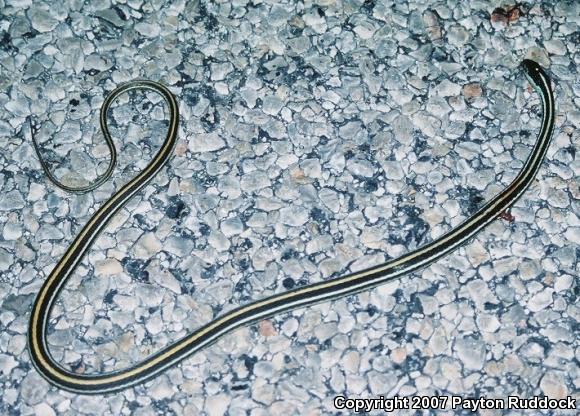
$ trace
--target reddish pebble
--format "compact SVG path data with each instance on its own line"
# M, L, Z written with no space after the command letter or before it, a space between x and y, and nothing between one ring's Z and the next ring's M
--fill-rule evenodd
M515 217L508 211L505 211L501 213L499 217L502 219L507 221L511 223L515 221Z
M260 335L267 337L273 336L277 335L276 329L274 327L271 321L267 320L264 320L259 323L259 331Z
M182 143L178 143L175 148L175 154L178 156L182 156L186 153L187 149L187 145L186 144L181 142Z
M468 84L463 87L463 94L466 99L472 99L470 98L480 97L482 94L482 89L480 85L476 83L470 83L472 84Z
M522 14L522 12L517 4L513 6L501 7L494 9L491 15L491 21L494 23L499 23L508 24L517 21Z

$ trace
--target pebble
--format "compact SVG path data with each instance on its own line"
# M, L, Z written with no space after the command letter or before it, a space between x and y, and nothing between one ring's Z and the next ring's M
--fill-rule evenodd
M34 295L30 294L18 294L20 295L8 294L3 300L2 306L3 310L8 311L12 311L20 315L25 313L31 305L33 300Z
M486 314L482 314L477 316L477 324L481 331L491 333L495 332L501 327L501 323L499 322L498 318L493 315Z
M274 95L270 95L263 98L262 109L266 114L273 115L277 115L280 111L282 109L283 103L281 99Z
M40 32L49 32L55 29L58 23L58 20L51 16L49 12L41 9L37 7L35 7L30 10L29 15L32 25L32 27Z
M71 406L75 411L75 413L98 414L98 412L109 411L109 401L104 402L103 399L97 396L77 395L73 397Z
M161 286L166 288L174 292L174 293L181 294L181 285L179 281L173 276L173 274L166 270L165 270L152 273L152 280Z
M463 86L462 90L463 94L466 99L473 99L482 96L482 88L480 84L475 83L471 83Z
M308 212L304 208L295 206L291 206L280 209L280 217L279 221L283 224L295 227L299 227L304 225L308 219Z
M249 192L254 192L267 187L271 184L268 177L264 172L260 171L255 171L243 176L240 183L242 191Z
M40 227L37 234L37 238L41 241L48 240L60 240L65 236L60 229L54 225L49 224L45 224Z
M42 402L46 396L49 388L49 384L41 376L34 372L30 372L22 381L20 388L20 392L23 402L29 406L33 406L38 404Z
M189 150L195 153L213 152L221 149L225 147L225 142L218 134L214 132L215 133L204 134L189 142Z
M550 39L552 40L548 40L544 41L544 48L545 46L547 52L551 54L558 55L566 55L567 51L566 44L562 41L558 39Z
M174 393L173 388L169 381L165 376L160 381L156 383L151 390L151 398L154 400L166 400L172 397Z
M4 271L8 270L13 263L14 259L14 256L8 251L6 249L0 248L0 271Z
M539 312L547 307L552 304L553 300L553 289L547 288L537 293L530 298L527 303L527 308L532 312Z
M458 357L467 369L474 370L481 370L484 366L486 354L486 346L482 341L471 338L461 338L456 340L454 346Z
M445 79L438 84L438 85L433 88L433 94L443 97L448 97L455 96L459 95L461 91L461 87L457 84Z
M318 13L314 12L312 13L308 13L303 16L303 21L307 26L311 28L317 33L321 34L327 31L327 27L326 20Z
M400 163L395 161L385 161L382 165L385 172L385 175L388 179L397 181L402 180L404 176L404 172L402 168Z
M146 22L140 22L135 25L135 30L140 34L146 37L153 38L154 38L158 36L160 32L160 28L158 24L154 24Z
M349 160L347 163L347 168L354 174L359 176L368 177L372 177L374 172L374 168L370 162L363 160Z
M98 275L109 276L118 274L122 273L123 269L121 264L118 260L114 259L104 259L106 260L97 261L95 264L95 271Z
M374 34L375 33L375 29L373 25L368 22L364 22L354 27L353 31L361 38L367 40L365 39L370 39Z
M389 391L396 385L396 380L394 379L384 372L370 371L368 374L368 385L373 395L380 395L384 391Z
M233 68L231 64L228 62L224 63L220 63L212 64L210 65L211 71L211 80L215 81L224 80L229 73L230 73Z
M231 244L228 238L220 231L216 230L217 231L212 231L208 239L208 243L213 247L220 252L225 251L229 249Z
M122 27L124 23L124 22L116 11L112 9L105 9L103 10L98 10L94 12L94 15L103 19L117 27Z
M277 332L272 323L270 320L264 320L259 322L259 329L260 335L267 337L276 336Z
M181 257L185 257L191 253L194 247L194 242L188 239L181 238L177 236L171 235L166 238L164 245L164 249L171 253Z
M467 289L472 299L476 305L480 310L485 310L485 304L497 304L498 302L496 297L483 280L473 280L467 283Z
M467 29L460 25L452 25L448 30L447 35L447 39L450 44L458 47L462 47L464 45L468 42L470 38L470 34Z
M19 239L22 235L22 230L18 224L9 222L4 226L3 232L3 236L5 240L15 240Z
M551 399L557 399L555 400L565 399L568 394L568 389L562 378L559 374L554 371L547 371L540 381L540 388L545 395Z
M561 292L567 290L571 287L574 280L571 275L565 274L566 275L561 275L556 277L554 284L554 288L556 292Z
M35 406L34 405L34 409L35 415L50 416L56 416L56 412L54 410L49 404L45 403L41 403Z
M400 347L393 350L390 355L393 362L397 364L402 364L405 360L407 356L407 353L405 348Z
M161 243L154 233L149 232L145 232L139 238L135 244L133 248L134 253L137 258L148 259L161 250L162 246Z
M442 37L442 32L441 27L439 23L439 20L436 13L431 10L426 10L422 16L426 31L428 35L430 40L434 42L439 41Z
M9 211L13 210L22 209L25 205L24 199L18 191L14 190L8 192L4 194L0 200L0 211Z
M557 208L565 208L569 206L570 202L568 194L563 190L551 189L549 193L548 200L549 204Z
M9 377L12 370L18 366L18 362L11 355L1 354L0 355L0 370L4 376L5 377Z

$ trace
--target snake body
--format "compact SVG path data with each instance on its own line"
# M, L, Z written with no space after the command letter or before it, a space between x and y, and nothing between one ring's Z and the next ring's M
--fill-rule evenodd
M160 94L169 106L170 120L167 136L157 155L142 172L117 191L104 205L100 207L80 232L43 284L32 308L28 336L29 353L37 371L51 383L63 389L77 393L92 394L114 392L136 385L152 378L230 332L234 329L284 312L364 291L423 268L463 245L514 203L532 183L541 165L549 145L554 125L554 99L548 75L538 64L530 60L524 60L521 66L529 81L539 94L543 109L542 126L531 152L521 170L509 185L462 223L433 241L397 258L369 268L332 279L300 287L241 306L226 313L129 368L103 374L78 374L65 368L52 358L46 339L49 315L59 292L99 234L119 209L150 181L169 159L177 137L178 109L176 100L168 89L154 81L134 81L120 86L106 98L101 111L101 124L106 137L110 138L105 120L110 106L119 95L131 89L150 89Z

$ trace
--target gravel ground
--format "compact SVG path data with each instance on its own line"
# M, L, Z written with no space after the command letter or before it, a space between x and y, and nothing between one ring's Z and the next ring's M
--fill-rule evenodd
M580 124L580 2L570 1L506 3L477 1L294 1L145 2L141 0L48 2L0 0L0 399L1 415L317 415L337 413L332 397L369 398L401 396L520 397L580 398L578 281L580 166L575 156ZM547 157L534 184L504 218L494 222L464 247L422 271L367 292L284 314L236 331L148 383L104 397L75 395L53 388L32 369L26 346L29 311L41 284L91 214L154 155L167 128L166 111L158 96L135 91L118 101L108 119L121 155L114 178L96 191L81 195L63 193L46 179L30 143L29 119L36 124L44 155L58 178L67 183L90 183L106 168L108 153L98 126L98 112L108 91L136 77L164 82L178 97L181 114L179 143L168 166L114 219L72 277L51 316L49 342L55 359L77 372L98 373L127 367L228 310L269 295L374 265L424 244L462 221L511 180L520 169L540 128L541 103L518 67L524 57L539 61L552 75L557 104L556 130ZM508 411L482 410L481 415L504 414Z

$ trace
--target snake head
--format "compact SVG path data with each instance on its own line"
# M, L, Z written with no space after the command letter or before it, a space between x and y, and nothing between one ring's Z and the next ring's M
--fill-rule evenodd
M534 61L528 59L524 59L521 65L528 79L534 86L538 86L544 84L546 79L548 79L544 71L538 63Z

